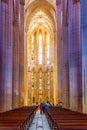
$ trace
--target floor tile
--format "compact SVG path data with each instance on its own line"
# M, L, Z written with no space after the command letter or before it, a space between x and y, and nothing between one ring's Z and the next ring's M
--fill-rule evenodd
M45 114L40 114L40 113L39 109L36 113L32 123L30 127L29 126L29 130L50 130L50 128L46 118Z

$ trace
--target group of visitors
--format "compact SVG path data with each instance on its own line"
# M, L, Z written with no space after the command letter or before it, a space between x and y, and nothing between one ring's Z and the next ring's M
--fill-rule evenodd
M49 109L53 107L53 104L47 101L47 103L41 102L39 106L40 112L40 114L43 114L45 110L45 109Z
M41 102L39 106L37 102L36 105L40 111L40 114L43 114L45 110L45 109L49 109L53 108L54 104L50 103L52 102L47 101L47 103ZM59 101L57 105L59 108L62 108L63 105L61 101Z

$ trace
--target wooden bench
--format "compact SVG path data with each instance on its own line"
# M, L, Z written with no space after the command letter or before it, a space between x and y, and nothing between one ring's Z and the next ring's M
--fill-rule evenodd
M27 130L27 129L31 123L35 114L35 112L37 108L38 107L23 107L21 108L20 108L9 111L2 113L0 113L0 130Z
M48 110L45 111L48 121L49 124L52 130L71 130L72 127L72 130L75 130L73 129L78 130L76 129L81 130L85 130L85 129L87 130L87 115L85 114L80 113L78 112L74 112L74 111L62 108L60 109L61 108L57 108L53 107L55 108Z
M87 130L87 124L86 126L82 125L74 125L76 126L70 125L71 126L67 125L69 126L62 126L57 130Z

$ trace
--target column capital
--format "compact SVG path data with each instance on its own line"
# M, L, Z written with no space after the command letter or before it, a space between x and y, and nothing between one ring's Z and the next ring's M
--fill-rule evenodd
M20 0L20 4L23 5L25 5L25 0Z
M61 4L61 0L56 0L56 5L57 5Z
M1 0L1 2L9 3L8 2L8 0Z

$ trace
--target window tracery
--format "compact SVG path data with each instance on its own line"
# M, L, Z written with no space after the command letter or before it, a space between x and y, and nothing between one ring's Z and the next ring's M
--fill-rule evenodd
M39 55L38 53L39 57L39 64L42 64L42 56L43 50L42 46L43 42L42 37L42 32L40 30L39 35L39 47L38 51Z
M34 34L32 37L32 45L31 46L32 50L31 57L33 63L34 61L34 46L35 48L34 43Z

